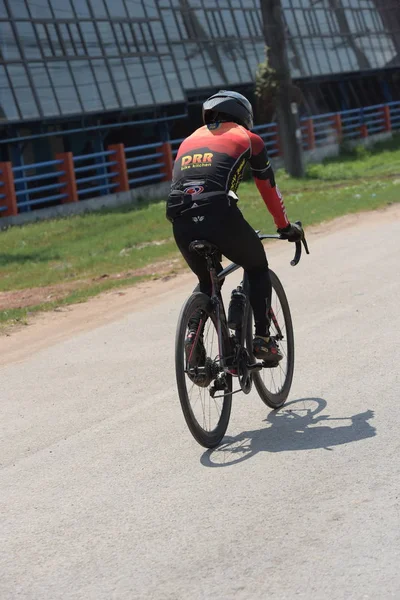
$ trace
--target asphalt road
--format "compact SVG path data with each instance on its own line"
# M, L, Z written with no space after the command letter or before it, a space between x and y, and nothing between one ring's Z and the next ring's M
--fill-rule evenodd
M173 358L174 331L180 307L190 288L190 277L176 280L176 287L114 321L74 336L1 368L0 471L0 600L214 599L400 599L399 439L400 417L399 370L400 220L376 215L349 226L310 236L311 255L294 269L289 265L293 247L281 242L269 250L270 262L285 284L294 319L297 356L294 384L285 410L271 412L253 393L234 396L231 422L224 443L215 451L205 451L193 440L184 422L176 392Z

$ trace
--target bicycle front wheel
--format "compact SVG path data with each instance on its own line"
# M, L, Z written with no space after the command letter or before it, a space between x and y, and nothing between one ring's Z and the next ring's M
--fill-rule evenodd
M253 379L257 392L265 404L272 408L278 408L282 406L288 397L292 383L294 368L294 338L292 321L288 301L283 286L275 273L270 270L272 289L271 307L269 317L271 322L270 333L276 340L283 354L283 358L276 367L269 368L265 367L260 371L253 373ZM247 329L246 344L251 357L255 360L252 354L253 325L252 312L249 310L249 320Z
M212 448L218 445L225 434L230 418L232 395L232 376L224 373L220 366L217 319L209 297L199 292L192 294L182 308L177 327L175 350L176 379L180 402L185 419L190 431L198 443L207 448ZM189 329L193 331L193 323L196 323L197 332L192 344L185 347L185 342ZM228 348L229 340L229 332L222 330L223 348ZM210 393L210 388L217 385L220 389L215 394L214 399Z

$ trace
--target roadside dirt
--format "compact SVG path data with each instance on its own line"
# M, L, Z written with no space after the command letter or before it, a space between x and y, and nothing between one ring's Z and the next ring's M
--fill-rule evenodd
M172 261L164 261L129 273L129 277L135 274L157 274L158 279L140 283L136 285L103 293L83 303L67 306L32 316L29 320L28 325L11 327L0 336L0 366L13 362L17 362L42 349L83 331L89 330L110 322L115 321L127 314L159 302L163 296L173 290L184 289L190 290L194 283L194 275L183 267L180 260L172 259ZM378 223L384 224L394 219L400 219L400 203L375 211L348 215L306 229L312 252L312 239L336 231L350 228L374 226ZM59 289L44 288L40 290L25 290L20 292L19 302L29 302L33 298L40 298L36 304L53 294L62 293ZM0 302L4 309L5 298L3 293L0 297ZM9 302L17 302L17 297L10 297ZM69 294L71 289L61 291ZM170 275L172 268L176 274ZM57 297L53 295L50 300Z
M24 308L63 299L76 290L92 286L103 281L120 280L143 276L164 277L168 275L172 270L177 271L183 269L183 262L178 258L173 258L170 260L158 262L139 269L113 274L104 274L100 276L88 279L83 279L42 287L29 288L4 292L0 292L0 310L9 310L15 308Z

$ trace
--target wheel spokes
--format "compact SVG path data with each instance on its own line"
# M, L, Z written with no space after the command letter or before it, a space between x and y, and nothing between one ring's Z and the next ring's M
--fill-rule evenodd
M265 386L272 394L276 395L280 393L284 387L288 370L289 361L288 350L288 345L286 335L286 325L283 310L277 294L273 288L271 301L270 322L270 333L275 339L283 355L283 357L276 367L268 368L264 368L260 374L263 382Z
M217 373L217 368L219 353L217 331L213 320L208 314L203 327L202 335L198 336L197 344L201 343L204 349L203 358L199 363L204 373L204 380L196 379L196 366L186 364L187 368L186 370L187 392L190 408L194 418L204 431L211 432L216 428L221 417L224 398L212 398L209 392L209 388ZM193 353L196 354L196 347ZM198 356L202 353L197 352Z

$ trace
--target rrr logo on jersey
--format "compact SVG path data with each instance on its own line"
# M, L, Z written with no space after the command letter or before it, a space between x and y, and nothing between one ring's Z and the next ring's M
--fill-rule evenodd
M188 168L192 166L203 166L210 165L213 157L213 153L207 153L202 154L198 153L191 155L187 155L183 156L181 160L181 164L182 168Z

